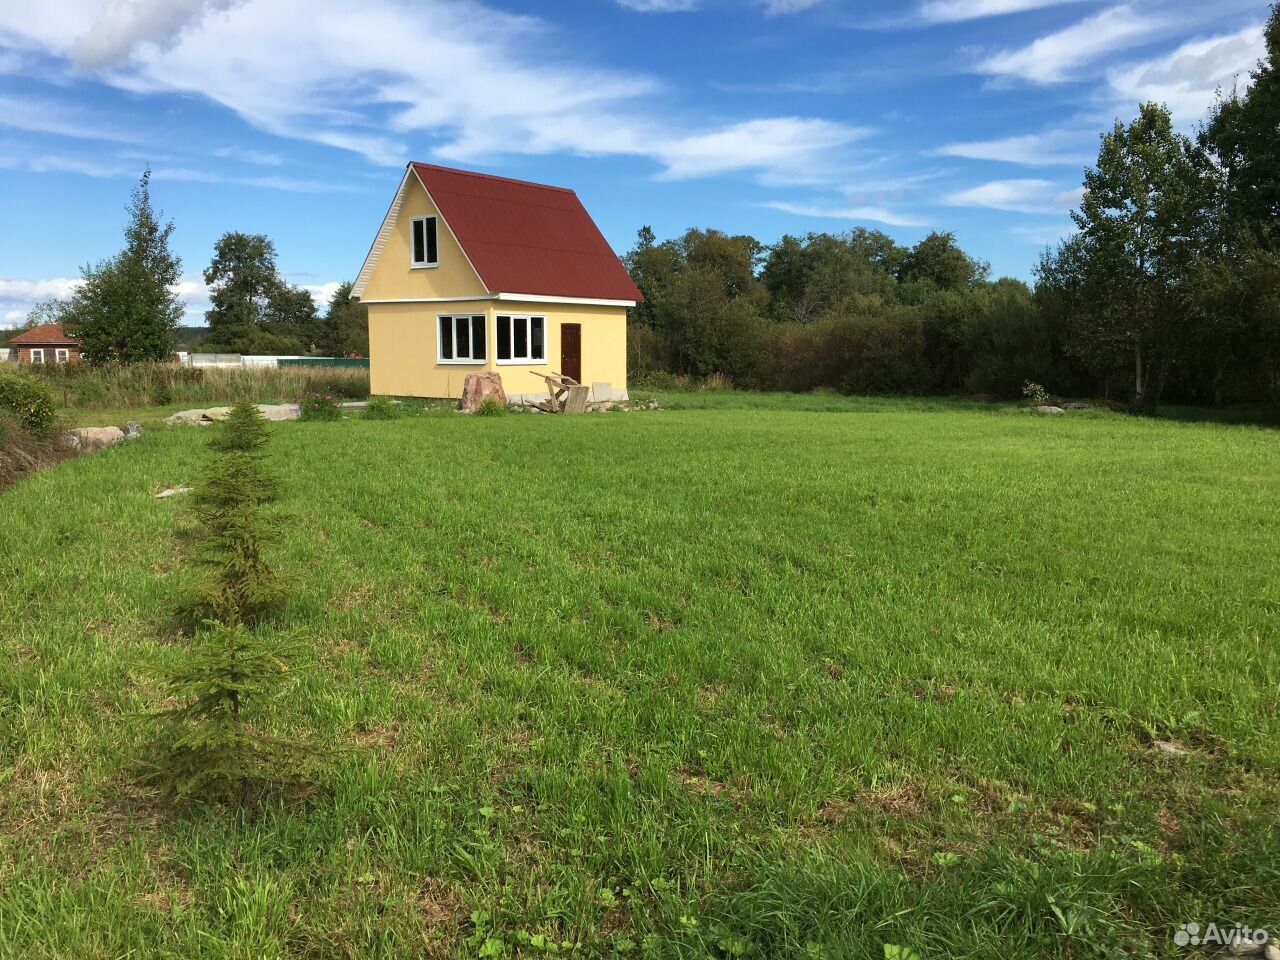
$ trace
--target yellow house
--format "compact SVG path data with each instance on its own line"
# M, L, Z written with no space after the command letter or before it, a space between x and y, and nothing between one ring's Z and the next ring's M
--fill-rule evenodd
M351 292L368 307L371 385L373 394L438 398L460 397L467 374L485 370L499 371L509 398L546 397L542 375L557 371L591 387L594 400L626 399L626 311L642 297L622 264L572 190L411 162Z

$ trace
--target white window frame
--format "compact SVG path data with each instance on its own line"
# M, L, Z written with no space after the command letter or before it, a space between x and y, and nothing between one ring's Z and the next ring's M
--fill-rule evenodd
M547 365L549 324L546 315L532 314L518 315L503 313L494 315L494 349L495 363L499 365ZM499 357L499 337L498 316L510 317L510 350L512 357L505 359ZM542 358L532 357L532 324L535 319L542 322ZM518 321L525 325L525 335L526 351L524 356L516 356L514 351L515 345L515 327Z
M38 363L42 365L45 363L45 348L31 348L29 352L29 361L32 365ZM39 358L37 361L37 354Z
M55 363L60 364L69 362L69 348L55 348Z
M487 315L467 313L465 314L437 314L436 332L437 348L437 363L443 365L484 365L487 361L487 353L490 340ZM444 358L443 343L441 335L441 323L446 320L452 322L452 358ZM465 322L468 326L468 341L469 357L459 358L457 348L459 326ZM475 323L478 319L485 334L485 354L478 357L474 356L474 337Z
M409 239L410 261L411 269L430 269L439 267L439 250L440 242L439 217L434 215L415 217L410 220L410 235ZM415 224L423 222L423 254L424 258L421 262L414 259L414 236ZM436 259L432 261L428 259L430 251L426 230L426 221L431 221L435 224L436 242Z

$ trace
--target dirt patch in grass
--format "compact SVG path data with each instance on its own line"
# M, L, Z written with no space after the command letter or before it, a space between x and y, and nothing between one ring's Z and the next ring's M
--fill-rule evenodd
M53 441L40 440L12 425L0 423L0 493L25 477L77 455L77 450L61 446Z

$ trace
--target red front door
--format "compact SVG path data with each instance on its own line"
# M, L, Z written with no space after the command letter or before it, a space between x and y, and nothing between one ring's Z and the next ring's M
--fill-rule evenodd
M580 383L582 382L581 365L581 324L562 324L560 328L561 352L560 371L562 375L569 377Z

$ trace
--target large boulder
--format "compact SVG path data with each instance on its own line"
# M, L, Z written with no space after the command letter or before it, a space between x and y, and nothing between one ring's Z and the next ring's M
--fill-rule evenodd
M495 371L484 371L479 373L468 374L465 378L460 410L464 413L474 413L487 398L494 397L504 408L508 403L500 374Z
M125 439L125 433L118 427L98 427L76 428L67 431L66 440L67 445L85 452L92 452L113 444L121 442Z

